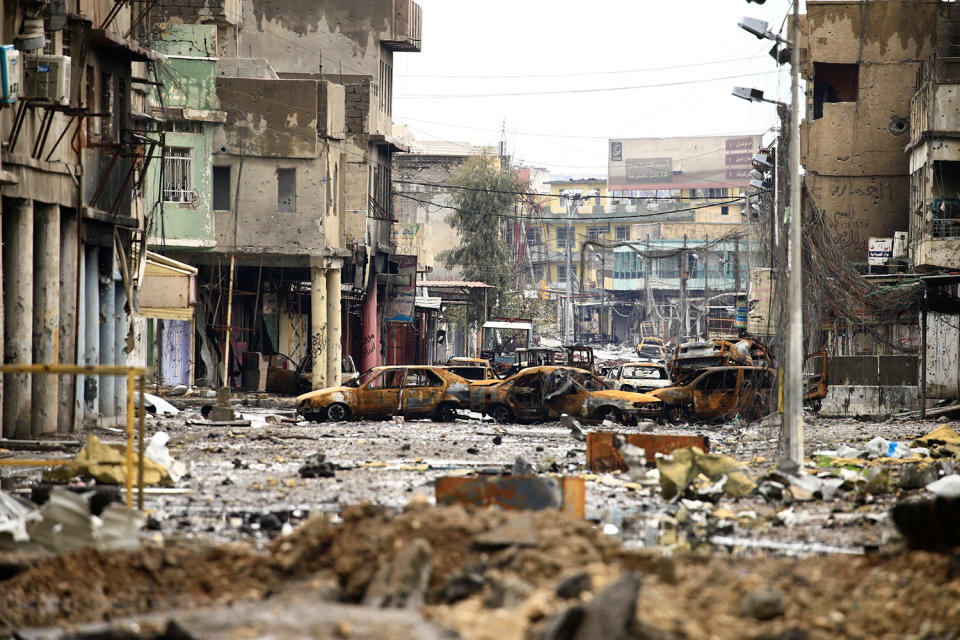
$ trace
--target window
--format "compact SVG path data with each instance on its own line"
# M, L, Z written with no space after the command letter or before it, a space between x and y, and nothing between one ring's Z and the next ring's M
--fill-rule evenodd
M296 212L296 169L277 169L278 205L277 211L281 212Z
M706 196L709 198L721 198L729 196L729 188L707 188L706 191Z
M718 390L729 390L736 389L738 373L736 369L726 369L724 370L715 371L704 376L696 386L697 390L705 391Z
M536 283L538 283L544 280L544 267L541 265L533 265L533 277Z
M598 239L606 235L608 231L608 226L591 226L587 228L587 237L590 239Z
M427 369L408 369L406 380L406 387L443 387L443 381L434 372Z
M721 209L721 215L728 215L729 213L729 207L727 206L722 206Z
M559 264L557 267L557 282L566 282L566 264Z
M630 226L618 226L615 228L616 240L619 241L630 241Z
M230 174L231 170L230 166L213 166L213 209L223 211L230 210L231 194Z
M378 105L378 109L389 116L392 112L392 82L393 78L392 71L392 65L381 58L379 65L379 84L377 89Z
M404 373L403 369L393 369L380 372L381 374L367 383L366 389L397 389L402 386Z
M163 172L163 196L165 202L182 203L189 203L193 201L194 197L192 148L187 147L166 147L165 152Z
M566 227L557 226L556 229L556 239L558 248L562 248L566 247L567 241L567 231Z
M841 63L830 63L814 62L814 91L813 120L823 117L824 103L851 102L856 102L858 98L859 68L857 64Z
M527 246L540 246L542 243L541 227L527 227Z
M113 122L113 75L107 72L101 72L100 79L100 89L99 112L103 114L108 114L101 118L101 125L100 130L101 136L101 140L112 140L114 131Z

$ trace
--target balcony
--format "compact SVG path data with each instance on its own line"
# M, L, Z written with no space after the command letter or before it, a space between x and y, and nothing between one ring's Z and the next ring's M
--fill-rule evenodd
M393 51L412 52L420 52L422 36L422 8L412 0L393 0L393 29L392 37L387 40L382 40L382 44Z
M935 137L939 133L955 133L960 130L960 113L955 106L960 95L960 58L945 58L924 65L926 78L922 86L914 95L911 101L910 134L910 147L915 146L925 138Z

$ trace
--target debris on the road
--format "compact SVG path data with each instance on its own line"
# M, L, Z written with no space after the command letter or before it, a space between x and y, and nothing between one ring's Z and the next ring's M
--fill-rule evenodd
M654 464L658 454L668 454L678 449L696 447L703 451L709 451L709 438L701 435L684 435L664 433L635 433L621 434L608 431L594 431L586 434L586 465L589 470L597 472L625 471L628 467L624 460L620 447L616 446L619 442L624 441L645 451L647 464Z
M946 498L956 498L960 497L960 475L954 474L939 479L927 485L926 489L938 496Z
M722 491L733 497L741 497L749 494L757 487L745 471L746 465L728 456L720 454L708 454L697 446L674 450L670 455L657 460L661 488L664 498L669 500L681 493L702 474L709 480L715 482L723 479Z
M90 547L102 549L127 550L140 548L139 532L147 518L139 512L114 502L107 505L99 517L92 514L88 497L56 486L50 494L49 500L39 510L28 510L15 517L18 522L8 521L7 532L12 535L0 535L0 548L19 552L60 553Z
M318 451L308 456L299 470L300 476L304 478L323 478L334 477L338 466L326 460L325 453Z
M162 398L145 392L144 397L144 406L147 412L156 415L163 415L174 416L179 414L181 411ZM139 392L135 392L135 402L139 405L140 399Z
M163 431L157 431L151 438L144 452L146 458L160 465L168 471L171 481L174 483L178 482L186 470L185 465L181 462L173 459L166 445L169 441L169 435Z
M486 478L481 477L446 477L438 478L436 485L436 504L466 504L480 506L497 505L505 509L520 510L558 509L574 517L583 517L585 512L585 489L583 479L571 477L506 476Z
M126 481L126 467L127 461L125 444L108 444L101 442L96 436L89 434L83 448L71 463L44 471L43 481L58 484L68 483L72 478L78 477L108 484L124 485ZM159 485L164 486L172 486L174 482L170 469L145 454L143 464L143 486ZM139 454L135 449L132 453L134 470L138 469ZM180 472L178 468L174 473Z

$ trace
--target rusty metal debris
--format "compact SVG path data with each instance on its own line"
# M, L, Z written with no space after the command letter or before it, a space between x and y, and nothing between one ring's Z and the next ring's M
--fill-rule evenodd
M436 500L438 504L450 504L457 503L488 507L495 505L508 510L532 510L557 509L573 517L583 518L585 514L585 484L583 479L571 477L500 476L496 477L443 477L438 479L436 485Z
M690 447L697 447L704 451L709 451L709 440L707 436L697 435L663 434L620 434L608 431L599 431L586 433L586 466L590 471L597 472L626 471L628 468L618 444L618 440L640 448L644 450L647 464L655 463L657 453L668 454L675 450Z

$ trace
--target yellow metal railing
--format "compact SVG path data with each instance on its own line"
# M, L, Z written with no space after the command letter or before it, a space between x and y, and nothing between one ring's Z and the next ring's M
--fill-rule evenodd
M137 480L138 496L137 503L138 509L143 510L144 437L145 427L145 377L150 373L149 369L133 367L102 365L85 366L58 364L9 364L0 366L0 374L15 374L19 373L36 374L99 375L122 376L126 378L127 392L126 412L127 416L127 434L125 467L126 477L126 507L132 507L134 470L133 459L135 410L134 393L138 382L140 396L138 432L138 459ZM13 466L59 466L71 462L63 459L32 460L11 460L0 460L0 465Z

